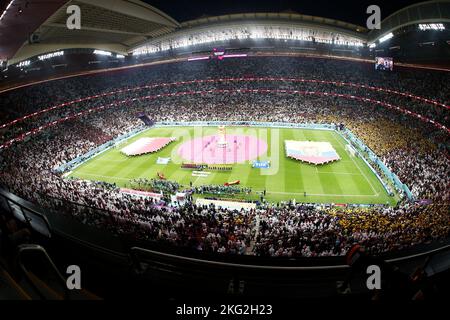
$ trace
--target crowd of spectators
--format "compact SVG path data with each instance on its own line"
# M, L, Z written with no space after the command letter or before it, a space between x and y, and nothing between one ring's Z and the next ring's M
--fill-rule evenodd
M339 84L289 81L254 81L250 77L300 77L312 79L360 83L409 93L446 103L449 99L448 75L434 72L402 70L396 73L378 73L360 64L340 61L285 58L254 58L227 61L222 64L185 63L156 66L152 73L143 68L107 76L100 75L54 81L12 91L0 96L0 102L7 111L4 122L71 100L81 101L48 111L2 128L2 143L31 130L62 120L36 134L29 135L22 141L17 141L1 151L0 184L14 193L45 208L69 215L85 223L142 240L158 241L210 252L278 256L319 256L342 255L354 242L360 242L376 254L448 237L450 226L449 206L450 194L448 179L450 172L448 157L448 132L394 110L388 110L376 103L329 95L297 94L291 90L324 92L365 97L397 105L447 125L449 121L447 108L403 95ZM304 123L342 123L363 140L410 189L416 198L430 200L431 205L402 201L397 207L376 206L364 209L327 207L315 205L265 204L249 212L197 206L189 201L182 206L173 206L167 202L135 197L122 193L115 185L67 178L55 172L57 167L116 137L142 125L136 115L142 111L155 121L168 122L229 120ZM180 187L169 181L159 180L132 181L136 189L173 193ZM163 86L156 83L223 78L228 77L248 77L237 81L205 81ZM224 187L216 188L205 186L199 192L222 191ZM123 87L130 89L111 94L103 94ZM91 99L80 99L90 95L95 97Z

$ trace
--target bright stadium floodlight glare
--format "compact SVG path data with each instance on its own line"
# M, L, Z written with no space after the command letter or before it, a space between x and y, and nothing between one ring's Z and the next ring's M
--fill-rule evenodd
M376 43L375 42L370 44L367 46L370 48L375 48L376 47Z
M116 58L122 58L120 59L125 58L125 55L120 54L116 54Z
M58 52L54 52L38 56L38 59L41 61L53 58L54 57L62 56L64 55L64 51L56 51Z
M100 50L94 50L94 52L93 53L98 55L111 56L112 54L111 52Z
M29 66L31 62L29 61L31 60L24 60L26 61L22 61L16 65L18 66L16 67L21 68L27 66Z
M379 39L379 43L382 43L392 38L394 37L392 36L394 36L392 32L388 34L387 34Z
M271 30L261 27L235 26L231 26L227 28L219 30L210 30L207 32L193 32L192 34L169 38L157 43L148 44L140 47L133 50L133 55L138 56L144 54L167 51L173 49L220 41L225 41L239 39L266 39L304 41L347 46L360 47L365 46L362 40L340 34L338 39L331 33L327 31L318 31L316 36L312 37L311 33L316 31L315 29L300 27L284 28L280 26L273 26Z
M423 31L430 30L436 30L441 31L445 30L445 28L444 24L440 23L434 23L432 24L419 24L419 30Z

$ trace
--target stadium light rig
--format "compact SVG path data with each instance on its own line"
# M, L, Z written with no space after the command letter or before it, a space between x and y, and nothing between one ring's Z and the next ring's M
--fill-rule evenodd
M16 65L18 66L16 67L21 68L27 66L29 66L31 62L30 60L24 60L26 61L22 61Z
M423 31L430 30L434 30L441 31L445 30L445 28L444 24L440 23L434 23L432 24L419 24L419 30Z
M64 55L64 51L56 51L58 52L54 52L38 56L38 59L41 61L53 58L54 57L62 56Z
M99 55L107 56L111 56L112 54L112 53L107 51L101 50L94 50L94 52L92 53Z
M379 39L379 43L382 43L392 38L394 37L392 36L394 36L392 32L389 33Z

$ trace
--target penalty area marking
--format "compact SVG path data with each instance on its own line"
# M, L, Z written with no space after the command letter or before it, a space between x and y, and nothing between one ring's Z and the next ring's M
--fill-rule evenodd
M104 163L121 163L125 162L129 160L128 158L123 160L119 160L111 159L111 160L99 158L100 159L96 159L96 161Z
M355 165L364 177L365 179L369 184L371 188L374 193L374 195L378 196L379 194L374 187L370 181L353 158L352 156L351 159ZM340 140L336 138L336 134L337 133L333 134L333 138L345 148L345 146Z
M78 175L85 176L97 177L104 178L111 178L119 180L128 181L133 179L137 179L142 177L129 178L123 177L111 176L101 175L89 173L82 172Z
M362 174L356 173L340 172L321 172L319 171L316 173L321 174L328 174L345 175L362 176Z
M315 172L318 174L328 174L345 175L362 176L362 174L347 172L341 172L325 171L320 171L318 170L318 166L315 166Z

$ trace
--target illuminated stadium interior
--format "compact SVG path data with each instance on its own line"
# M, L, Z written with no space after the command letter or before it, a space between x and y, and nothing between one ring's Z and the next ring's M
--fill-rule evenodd
M351 296L369 300L373 293L365 287L365 273L354 266L377 263L395 279L400 273L411 275L418 267L427 270L421 277L430 281L448 280L450 216L449 162L450 88L450 2L443 0L412 4L383 17L381 28L374 30L335 18L286 12L228 13L179 22L148 2L115 0L115 5L93 0L57 1L37 8L35 1L11 0L0 6L0 34L13 34L15 23L26 23L33 28L31 35L17 31L14 37L5 36L5 44L0 43L0 204L1 216L0 268L9 274L23 273L22 278L8 277L11 290L5 290L5 299L106 298L126 297L128 290L145 291L148 285L159 289L162 297L198 295L269 297L278 294L293 298ZM64 286L67 264L78 265L90 276L82 290L69 291ZM81 9L81 29L65 27L70 5ZM410 295L408 283L386 292L387 300L401 294ZM119 291L103 283L105 278L119 275ZM428 295L439 296L450 289L443 285ZM43 285L51 287L52 294L42 289ZM24 286L17 294L13 288Z

